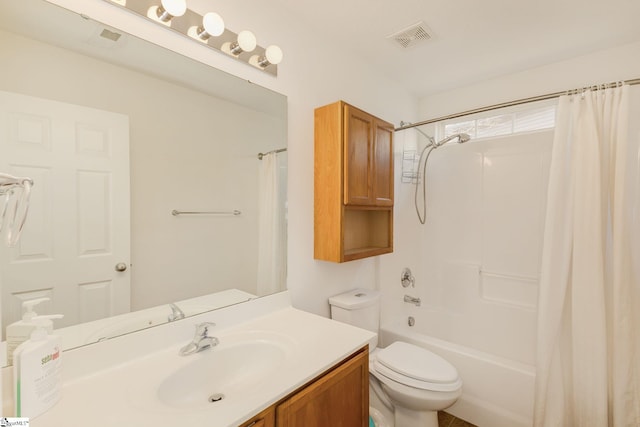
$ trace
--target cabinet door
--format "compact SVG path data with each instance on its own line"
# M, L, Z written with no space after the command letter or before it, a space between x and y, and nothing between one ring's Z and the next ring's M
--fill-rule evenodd
M239 427L275 427L275 410L273 406L271 406L259 414L255 416L249 420L240 425Z
M358 354L358 355L311 384L277 406L276 413L276 427L367 427L368 425L369 393L368 378L368 352L366 348Z
M374 136L374 118L368 114L354 107L345 104L344 111L344 205L369 205L373 204L372 196L373 192L372 172L371 167Z
M389 123L379 120L368 114L345 103L344 110L345 123L344 140L344 204L360 206L393 206L393 126Z
M393 125L376 119L374 123L375 131L375 137L373 149L372 175L373 185L373 203L377 206L393 206L394 177L393 164Z

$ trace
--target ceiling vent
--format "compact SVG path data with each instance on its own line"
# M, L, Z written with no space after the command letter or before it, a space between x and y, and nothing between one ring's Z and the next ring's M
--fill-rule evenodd
M424 22L419 22L415 24L386 37L394 42L404 49L409 48L432 38L432 36L428 28Z
M121 34L113 31L111 31L108 29L104 28L100 34L100 37L107 39L113 42L117 42L118 40L121 36Z
M97 25L89 36L86 41L88 45L104 49L115 49L121 47L125 43L127 38L126 35L111 28L101 25Z

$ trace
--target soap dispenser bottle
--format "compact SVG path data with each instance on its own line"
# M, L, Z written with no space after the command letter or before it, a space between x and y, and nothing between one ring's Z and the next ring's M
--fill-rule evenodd
M10 366L13 362L13 353L17 347L28 339L29 339L31 332L37 327L33 320L38 314L33 310L36 305L49 300L50 299L46 297L23 301L22 305L23 311L22 319L7 326L6 330L7 352L7 362ZM47 328L49 334L53 332L52 322Z
M55 405L60 399L62 376L60 337L55 335L49 335L47 329L52 328L52 319L62 318L63 315L35 316L32 321L36 323L36 327L31 334L29 339L15 349L13 371L15 415L19 417L26 417L33 419Z

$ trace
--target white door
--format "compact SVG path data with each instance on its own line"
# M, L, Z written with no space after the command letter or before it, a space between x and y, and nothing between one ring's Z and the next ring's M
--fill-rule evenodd
M12 93L0 91L0 171L15 175L31 177L34 181L29 212L20 241L14 249L0 244L0 281L2 285L2 326L20 318L22 300L46 296L52 301L41 304L39 312L65 314L64 319L55 322L58 327L89 321L130 311L130 272L129 120L127 116L80 106ZM122 263L127 268L123 271L116 271L116 265Z

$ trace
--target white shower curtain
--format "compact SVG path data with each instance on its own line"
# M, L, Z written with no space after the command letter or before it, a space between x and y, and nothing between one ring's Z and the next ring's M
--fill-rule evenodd
M624 427L640 426L640 297L638 277L634 275L632 262L640 262L639 254L632 254L631 233L632 204L630 159L639 155L628 151L628 123L629 86L590 91L560 98L553 146L542 259L538 314L537 366L534 420L535 427Z
M258 266L257 289L258 295L267 295L281 290L285 282L285 261L284 248L285 242L283 220L283 207L279 195L280 183L278 165L278 158L276 153L268 153L262 157L259 174L259 213Z

